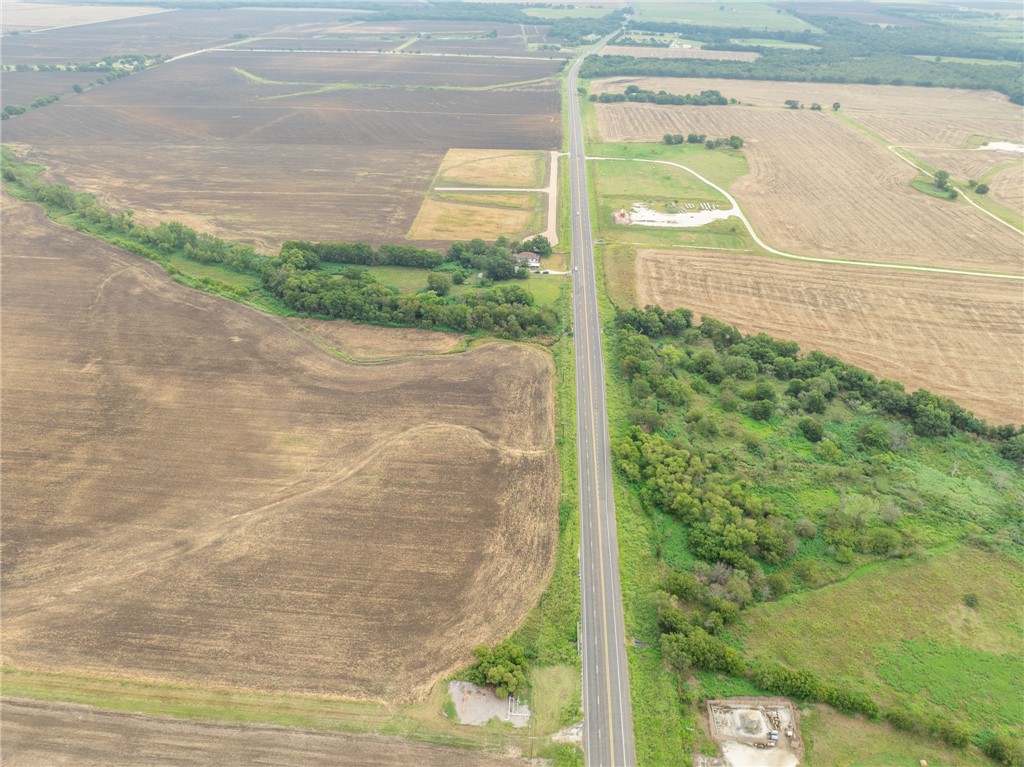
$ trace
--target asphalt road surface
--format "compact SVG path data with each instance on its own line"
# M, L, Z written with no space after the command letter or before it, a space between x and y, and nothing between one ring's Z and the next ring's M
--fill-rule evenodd
M583 696L584 718L583 743L587 767L631 767L636 764L618 558L614 498L612 484L601 328L599 320L585 157L579 101L576 96L577 74L582 58L574 63L568 76L570 129L569 136L569 163L572 227L573 303L578 432L578 474L581 529L580 562L581 575Z

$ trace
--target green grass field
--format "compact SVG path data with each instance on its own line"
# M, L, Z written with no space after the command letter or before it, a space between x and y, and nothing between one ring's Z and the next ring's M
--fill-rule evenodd
M747 613L744 645L751 654L766 653L786 663L813 671L825 679L854 685L882 700L949 712L981 729L997 723L1020 726L1020 718L1009 703L1024 684L1024 660L1018 652L1024 641L1024 567L1007 556L959 545L909 560L868 565L837 584L759 606ZM978 602L974 609L963 603L966 593L976 594Z
M800 32L805 30L818 31L815 27L766 3L750 2L664 2L660 0L639 0L630 4L637 11L638 21L636 25L642 28L642 21L665 21L691 24L703 26L734 27L780 31Z

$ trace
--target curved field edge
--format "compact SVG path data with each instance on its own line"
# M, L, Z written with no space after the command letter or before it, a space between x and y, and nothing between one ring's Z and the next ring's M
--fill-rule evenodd
M526 442L523 441L524 438L532 438L531 433L539 437L546 431L550 435L550 425L549 426L543 428L539 431L532 429L527 429L524 433L520 428L514 429L520 434L517 438L512 441L517 442L520 446L516 450L521 452L524 448L527 452L531 451L528 441ZM199 296L194 294L195 298L191 298L190 302L186 301L187 305L190 306L196 303L201 304L209 304L209 302L213 302L221 307L226 306L231 306L228 304L220 304L216 302L216 299L210 298L203 299ZM105 298L102 300L109 300L113 299L116 300L118 295L118 291L106 290L104 294ZM138 267L143 271L152 271L152 267L148 265L143 262L139 262ZM528 353L534 355L540 354L542 358L548 356L542 352L538 350L533 350ZM12 340L10 339L15 335L11 333L11 327L12 326L8 325L8 340ZM176 288L172 286L168 286L165 290L176 291L180 291L180 288ZM486 353L485 347L479 351L475 352L471 352L471 355L477 355L482 352ZM547 454L549 449L543 447L543 443L539 446L541 446L543 454ZM10 652L11 648L9 643L7 647L8 653L8 662L12 653ZM237 308L232 310L235 312L245 312L245 309ZM270 318L267 318L267 322L275 323L280 321L274 321ZM5 543L10 543L11 541L9 536L5 538ZM10 599L10 593L8 590L8 606L10 606L9 597ZM80 249L84 251L88 250L87 246ZM369 370L364 367L359 367L363 370ZM506 347L509 349L515 348L517 347ZM7 520L11 517L5 515ZM408 367L409 364L402 364ZM422 450L419 450L418 453L422 453ZM293 501L297 498L293 496ZM524 346L523 348L524 352L526 349ZM526 600L527 603L532 600ZM9 256L9 253L4 255ZM546 458L546 463L549 459ZM61 238L66 240L68 238ZM550 416L548 422L550 423ZM80 258L83 254L80 254ZM285 335L291 335L290 333ZM286 342L286 346L289 342ZM543 503L542 506L546 506ZM8 612L8 617L10 614ZM550 363L547 364L550 366ZM548 439L550 439L549 435ZM8 306L9 309L9 303ZM315 487L314 490L315 493Z

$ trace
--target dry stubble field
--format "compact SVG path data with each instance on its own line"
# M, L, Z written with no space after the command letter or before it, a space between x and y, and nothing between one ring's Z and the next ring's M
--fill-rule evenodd
M319 90L324 85L290 85L303 61L323 64L324 54L208 53L166 64L5 123L5 142L24 148L26 157L49 167L52 178L92 193L113 208L132 208L141 223L177 220L204 231L274 249L287 239L403 242L445 152L452 146L500 149L555 149L561 138L559 97L553 82L512 89L480 92L457 90L407 89L400 87L407 57L344 56L349 74L337 68L327 76L359 80L361 65L374 80L392 76L395 87ZM527 80L557 69L557 63L512 62L505 77ZM460 59L458 65L441 59L423 67L437 82L452 76L453 69L475 70L475 59ZM251 67L278 84L254 82L234 69Z
M256 764L271 764L281 767L393 767L397 765L415 765L419 767L498 767L522 762L445 747L381 737L327 734L271 727L235 727L100 711L89 707L62 703L4 700L0 723L6 767L49 767L60 764L72 764L76 767L249 767Z
M556 538L557 467L553 447L551 360L528 346L493 343L459 354L367 365L344 362L310 342L294 324L176 284L154 265L48 222L37 208L5 198L3 270L3 594L3 662L6 667L245 688L393 699L422 697L435 679L468 662L472 646L508 636L535 601L550 569Z
M666 133L703 133L715 136L741 135L750 172L730 186L760 236L771 246L793 253L848 260L896 263L1018 274L1024 273L1024 256L1019 235L961 201L955 203L926 196L908 185L917 172L885 149L831 115L807 110L774 110L744 106L714 107L676 107L628 103L596 105L600 133L605 141L658 141Z
M899 380L911 391L922 387L953 399L993 423L1024 423L1024 353L1020 353L1024 327L1021 284L1007 280L808 264L748 255L700 253L678 250L640 250L636 259L638 304L654 303L670 308L684 306L738 326L743 332L760 332L797 341L806 350L816 348L863 367L883 377Z
M948 170L956 179L978 178L995 165L1020 160L1020 155L999 151L977 151L975 145L982 143L980 137L1024 143L1024 109L1009 102L1005 95L992 91L904 86L735 80L699 78L614 78L595 82L594 92L621 92L628 84L635 83L641 87L672 92L696 92L707 89L717 89L727 96L755 106L782 107L786 99L798 99L807 107L816 102L828 110L835 101L841 103L841 112L881 136L890 144L909 147L915 156L937 168Z

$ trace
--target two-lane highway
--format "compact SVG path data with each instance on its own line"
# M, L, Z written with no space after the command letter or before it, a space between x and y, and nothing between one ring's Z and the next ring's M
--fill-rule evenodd
M614 499L612 484L601 333L590 219L586 161L580 109L576 87L581 58L574 63L568 75L569 143L569 176L571 192L574 338L576 371L578 438L578 473L581 533L580 558L582 622L581 648L583 671L584 747L587 767L633 767L636 763L620 581Z

